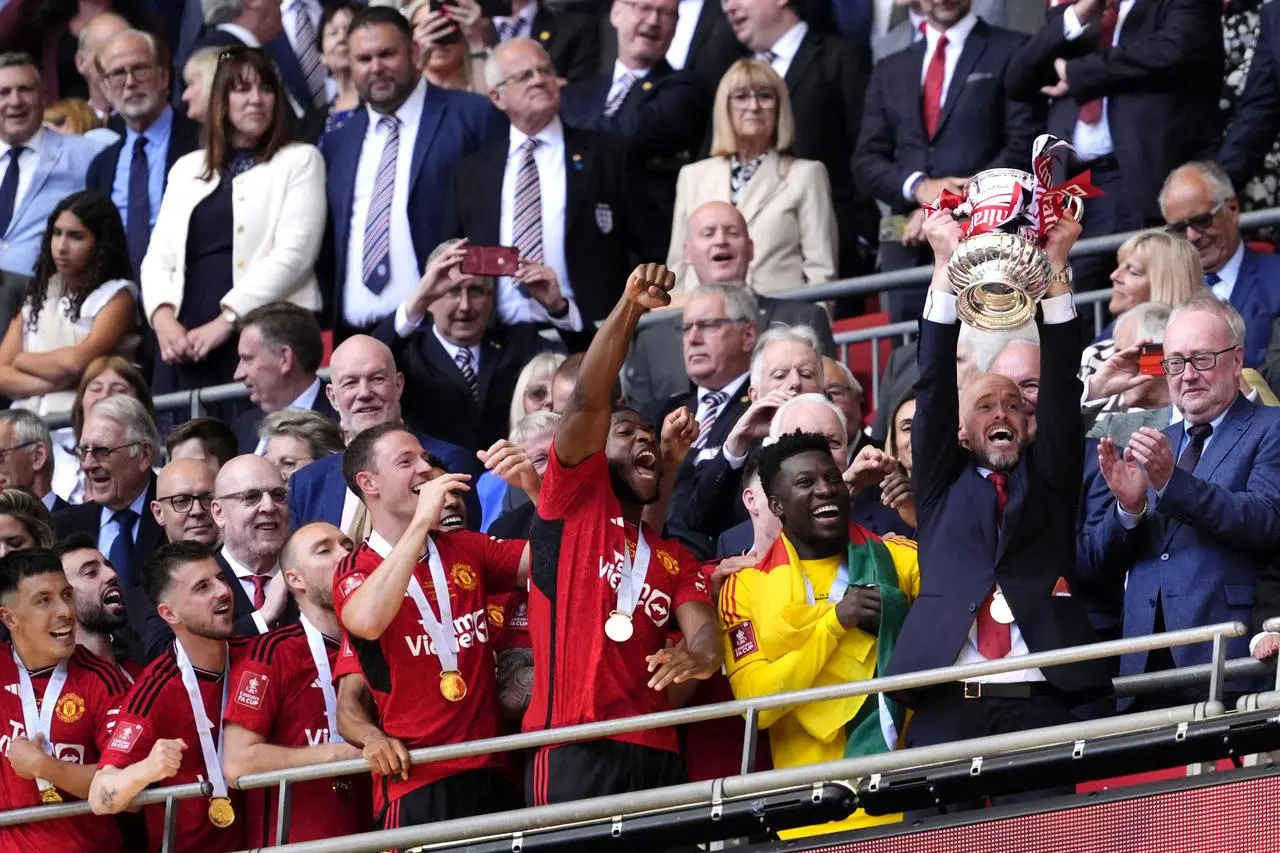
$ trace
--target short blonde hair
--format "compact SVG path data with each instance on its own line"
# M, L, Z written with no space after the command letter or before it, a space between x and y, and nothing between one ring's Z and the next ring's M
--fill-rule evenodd
M1117 252L1118 257L1126 258L1133 254L1145 270L1150 286L1149 301L1173 306L1184 302L1204 290L1204 272L1199 256L1194 246L1186 239L1161 230L1147 230L1130 237Z
M537 377L546 376L552 379L560 366L567 358L563 353L541 352L531 358L525 365L519 374L512 398L509 413L509 430L514 431L526 415L524 408L524 396L529 386Z
M735 62L722 77L716 91L713 112L713 136L710 154L714 157L727 157L738 152L738 143L730 114L729 97L732 92L744 88L756 89L767 88L773 91L777 98L776 121L771 147L781 153L789 154L794 141L794 119L787 88L784 81L770 65L751 58L744 58Z
M184 78L188 76L199 79L207 90L211 90L213 77L217 69L218 61L222 48L214 47L207 47L199 49L192 53L185 63L183 69Z
M104 126L89 103L83 99L70 98L57 101L45 108L43 118L44 123L52 125L62 133L69 135L81 135L89 131Z

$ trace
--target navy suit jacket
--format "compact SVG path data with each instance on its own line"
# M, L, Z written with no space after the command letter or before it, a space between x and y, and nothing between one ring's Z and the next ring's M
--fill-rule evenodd
M419 270L425 267L426 258L443 239L445 190L455 163L497 138L505 129L505 118L479 95L427 85L423 112L412 148L408 209L408 219ZM329 213L325 241L316 269L329 304L335 325L342 320L342 303L346 272L355 181L364 140L369 124L368 109L359 109L343 126L323 136L318 145L326 161Z
M340 525L347 491L347 486L342 474L343 453L336 453L314 462L294 474L289 481L289 506L292 523L295 530L306 524L319 521ZM423 448L441 459L451 472L471 474L474 482L483 473L476 457L461 447L417 433ZM482 514L476 493L473 489L464 494L468 529L479 530Z
M187 118L183 110L174 110L168 149L166 153L164 183L166 187L170 169L178 158L200 148L201 125ZM111 197L120 155L126 142L123 137L99 153L90 164L86 177L86 189L92 189L111 199Z
M1101 475L1097 457L1098 439L1088 438L1085 442L1083 487L1077 521L1078 540L1076 567L1078 583L1073 593L1080 597L1099 639L1115 639L1121 636L1125 574L1132 559L1132 549L1124 540L1108 541L1084 535L1084 531L1100 522L1105 511L1115 512L1114 503L1108 484Z
M129 569L127 578L122 578L121 586L125 589L138 585L143 567L156 548L166 542L166 535L150 511L149 504L156 497L156 477L152 476L147 493L147 500L137 522L138 526L132 554L134 563ZM55 532L60 539L78 532L91 536L96 543L99 537L102 505L94 502L86 502L76 505L69 505L52 513L52 519Z
M1245 321L1246 331L1244 367L1260 367L1265 361L1273 322L1280 313L1280 256L1254 252L1246 248L1236 282L1232 290L1230 301Z
M1162 494L1148 490L1148 510L1135 529L1125 531L1111 496L1085 527L1086 547L1091 551L1108 548L1126 557L1116 563L1117 568L1129 567L1124 602L1124 636L1140 636L1152 633L1157 599L1161 601L1165 629L1174 630L1236 620L1249 623L1258 579L1280 551L1280 410L1256 405L1240 395L1210 437L1193 475L1175 468ZM1206 643L1170 649L1177 667L1209 663L1212 649ZM1123 656L1120 675L1140 673L1145 669L1146 653ZM1249 636L1227 640L1229 658L1248 657ZM1177 455L1181 446L1185 424L1179 422L1163 430Z
M1081 104L1106 96L1108 122L1123 183L1122 208L1134 212L1147 222L1161 222L1157 200L1161 186L1171 170L1187 161L1208 158L1217 147L1221 123L1218 102L1223 76L1222 3L1217 0L1136 0L1120 29L1119 43L1105 54L1096 50L1101 15L1095 15L1085 33L1071 42L1065 38L1063 20L1067 4L1051 10L1044 26L1009 63L1007 84L1014 97L1033 102L1042 101L1041 87L1057 83L1054 61L1059 58L1066 59L1070 94L1051 103L1047 129L1050 134L1071 140Z
M1280 132L1280 6L1266 2L1260 9L1260 33L1255 46L1244 89L1217 159L1226 171L1237 189L1242 188L1258 171Z
M966 641L980 605L998 581L1029 650L1034 653L1097 641L1079 598L1053 594L1062 581L1075 590L1076 516L1083 470L1083 433L1079 403L1082 387L1077 375L1082 345L1079 318L1063 324L1040 324L1042 366L1037 439L1026 447L1008 479L1008 500L1001 524L996 521L994 488L977 470L974 457L957 441L959 411L955 354L960 325L922 320L919 349L920 379L916 385L917 407L912 432L913 477L918 511L921 590L910 610L885 675L893 675L953 665ZM1110 678L1104 659L1042 670L1053 687L1091 699L1110 691Z
M260 407L255 406L238 417L232 425L233 430L237 438L239 453L244 454L254 453L259 442L258 429L266 414ZM340 419L328 399L326 389L329 384L328 380L320 379L320 388L310 410L336 422Z

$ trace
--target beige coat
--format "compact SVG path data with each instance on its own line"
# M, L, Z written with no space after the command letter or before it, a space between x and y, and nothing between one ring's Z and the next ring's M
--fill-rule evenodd
M829 281L835 277L837 228L827 172L822 162L794 158L769 151L758 168L738 206L746 221L754 246L754 259L748 271L748 281L758 293L770 294ZM679 172L668 265L677 274L678 286L692 290L698 283L696 274L682 260L688 217L697 207L709 201L731 201L729 157L712 157L684 167Z

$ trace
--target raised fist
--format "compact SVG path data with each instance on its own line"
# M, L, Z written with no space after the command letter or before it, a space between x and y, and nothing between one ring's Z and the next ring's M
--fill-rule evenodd
M664 264L648 263L637 266L628 279L625 290L625 298L647 310L662 308L669 304L671 300L670 291L675 287L675 276Z

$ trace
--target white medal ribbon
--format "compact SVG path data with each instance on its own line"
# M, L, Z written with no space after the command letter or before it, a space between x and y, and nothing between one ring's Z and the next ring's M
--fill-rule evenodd
M646 580L651 554L650 548L643 536L642 525L637 525L637 540L635 557L633 561L626 539L624 521L622 556L623 568L617 590L616 611L629 618L638 604L639 595Z
M180 642L175 638L174 645L176 662L191 706L205 766L206 774L213 790L212 798L228 798L228 790L221 764L221 754L223 750L223 726L220 721L224 718L228 699L229 679L228 664L224 663L220 718L218 729L218 740L215 746L211 733L213 725L206 712L194 668Z
M50 676L43 693L38 712L37 711L33 685L28 671L14 649L12 653L18 674L18 692L22 706L24 727L27 739L33 739L37 732L45 737L42 748L48 755L53 756L53 745L51 737L51 727L54 711L68 676L68 658L59 662ZM42 778L37 778L36 782L40 793L55 787L52 783Z
M443 672L458 671L458 647L446 575L440 554L429 536L427 542L427 559L440 615L438 619L429 604L415 571L410 577L407 591L417 606L422 622Z
M846 560L842 560L827 595L827 601L834 604L839 602L845 594L850 584L850 569ZM801 568L800 573L805 586L806 594L806 600L809 605L814 605L816 601L815 593L810 580Z
M332 672L325 640L321 632L313 626L305 616L300 613L299 620L305 633L312 658L317 670L325 708L329 743L343 743L344 741L338 730L336 714L336 693L333 686Z

